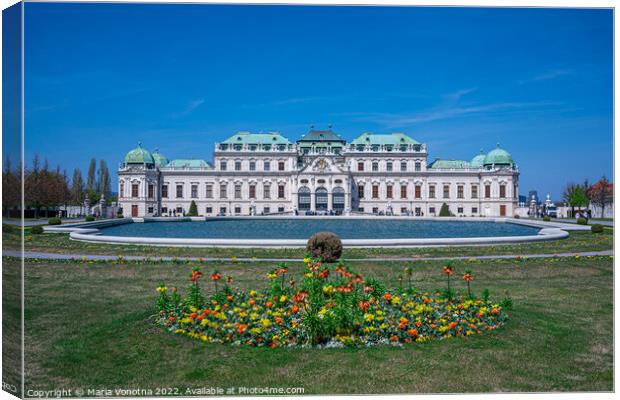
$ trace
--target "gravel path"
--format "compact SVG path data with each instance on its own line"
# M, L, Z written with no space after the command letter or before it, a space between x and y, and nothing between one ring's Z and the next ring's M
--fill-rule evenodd
M347 259L347 261L375 261L379 262L396 261L441 260L452 259L456 260L471 259L512 259L518 256L530 258L571 257L578 255L582 257L593 256L613 256L613 250L606 250L602 251L578 252L568 253L546 254L522 254L500 255L465 256L441 257L393 257L365 258ZM105 255L63 254L25 251L24 255L26 259L72 260L118 260L117 256ZM193 257L150 257L151 260L159 260L170 261L174 259L178 260L203 261L230 261L232 258L203 257L205 258ZM241 262L297 262L302 260L300 259L274 258L237 258L236 261ZM2 256L21 257L21 252L13 250L3 250ZM147 260L146 256L124 256L124 260Z

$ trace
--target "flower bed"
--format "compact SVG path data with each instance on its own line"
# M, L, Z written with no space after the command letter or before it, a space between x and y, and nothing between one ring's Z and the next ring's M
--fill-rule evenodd
M186 296L183 300L176 289L169 290L163 283L158 287L158 323L170 331L204 341L227 344L277 347L286 346L317 346L321 347L366 346L381 344L399 344L479 334L501 327L507 320L506 308L510 305L510 299L504 300L504 304L495 304L488 299L488 292L483 299L471 297L470 282L474 279L470 270L463 277L468 286L468 296L458 297L450 287L442 293L421 292L412 287L412 267L406 267L405 274L408 278L408 288L400 286L397 290L387 291L379 281L372 278L367 279L353 272L342 262L330 267L316 260L307 259L307 269L299 285L289 277L288 268L283 264L268 274L271 284L270 288L245 292L232 290L230 277L224 279L218 271L210 275L215 293L204 299L199 282L204 274L196 267L191 271L191 283ZM448 265L442 269L449 279L454 270Z

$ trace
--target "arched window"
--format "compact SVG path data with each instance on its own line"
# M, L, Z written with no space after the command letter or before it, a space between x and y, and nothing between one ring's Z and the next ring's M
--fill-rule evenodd
M326 188L322 187L316 189L316 194L315 192L316 200L316 210L327 210L328 208L328 192Z
M336 187L333 189L332 196L333 210L337 212L341 212L344 210L345 206L345 190L341 187Z
M311 206L311 190L307 187L303 186L305 187L301 187L298 191L298 198L299 210L310 210Z

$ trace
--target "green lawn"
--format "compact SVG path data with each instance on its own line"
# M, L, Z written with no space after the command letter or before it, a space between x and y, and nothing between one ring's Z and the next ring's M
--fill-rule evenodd
M538 391L613 391L613 261L610 257L549 259L455 262L456 277L468 266L475 274L474 289L479 294L484 287L490 289L492 298L500 300L507 294L515 301L511 319L505 327L486 335L395 347L382 347L355 349L275 349L224 346L204 343L164 332L153 324L155 288L162 279L170 286L186 287L189 266L171 263L135 264L28 261L26 265L26 389L79 388L141 388L178 387L183 394L186 387L303 387L306 394ZM267 286L265 275L273 264L257 263L209 263L204 268L206 273L217 267L223 274L235 276L235 286L245 288ZM380 277L390 287L395 287L402 270L401 262L360 262L350 265L366 276ZM444 285L439 262L415 262L415 281L418 288L432 290ZM16 280L19 275L19 262L5 257L3 273L5 280ZM19 314L14 310L7 314L5 309L7 324ZM303 265L291 265L291 273L301 273ZM10 300L10 293L4 291L4 301ZM460 280L457 287L465 289Z
M613 229L605 229L603 234L593 234L589 231L583 232L576 231L570 233L570 237L566 239L546 242L484 246L468 246L408 248L377 248L345 249L343 256L344 259L383 257L441 257L512 254L547 254L585 251L608 250L613 248ZM244 249L165 247L103 244L88 243L71 240L68 234L50 234L30 235L28 229L26 235L32 239L25 242L25 250L61 253L124 255L139 255L155 257L162 256L173 256L214 257L229 258L234 256L241 257L274 258L303 258L305 249ZM4 249L20 249L19 233L4 233Z

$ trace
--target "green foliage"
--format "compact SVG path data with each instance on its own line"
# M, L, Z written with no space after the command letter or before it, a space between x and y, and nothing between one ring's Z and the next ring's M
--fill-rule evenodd
M2 232L5 233L14 233L18 230L17 229L15 226L8 224L2 224Z
M188 211L187 216L198 216L198 213L197 206L194 200L192 200Z
M543 219L543 221L548 222L552 221L550 220L552 219L548 216L544 216Z
M603 225L599 224L595 224L591 226L591 229L592 233L603 233L604 229Z
M484 302L488 302L489 301L490 293L489 289L487 288L485 288L482 293L482 299Z
M568 202L571 207L585 207L588 205L589 201L585 192L581 186L576 186L573 191L569 194L568 198Z
M577 219L577 224L582 225L587 225L587 219L586 219L582 217L581 217Z
M30 232L33 234L42 234L43 232L44 231L42 226L36 225L38 226L33 226L30 228Z
M62 223L60 218L55 217L48 219L48 224L51 225L60 225Z
M441 217L449 217L451 214L449 208L449 206L445 203L443 203L440 210L439 215Z
M328 263L337 261L340 257L343 249L342 242L338 236L331 232L319 232L315 234L308 240L306 248L313 258L317 258L324 262L328 262Z
M91 215L89 215L85 217L85 221L90 222L95 221L95 217Z

